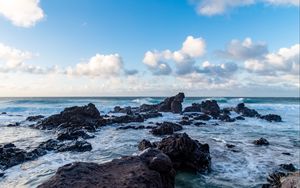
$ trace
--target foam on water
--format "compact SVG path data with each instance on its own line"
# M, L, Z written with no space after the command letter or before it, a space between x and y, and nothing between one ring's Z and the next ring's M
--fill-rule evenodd
M181 188L214 187L259 187L266 182L266 176L271 172L277 168L279 164L286 163L292 163L299 168L300 139L299 134L299 104L297 101L293 103L289 102L285 104L281 101L272 103L267 100L267 102L249 103L248 106L257 110L262 114L273 113L281 115L284 121L280 123L270 123L266 121L253 118L248 118L244 121L238 121L230 123L218 122L220 125L212 125L215 121L199 127L193 126L185 126L181 132L185 132L202 143L208 143L210 147L212 162L212 171L207 174L199 174L179 173L176 178L176 187ZM139 141L145 138L155 142L162 138L149 134L149 130L116 130L117 125L111 125L99 129L95 138L88 140L93 145L93 150L89 152L79 153L74 152L56 153L51 152L44 156L32 161L26 162L20 165L15 166L5 171L5 177L0 180L0 187L35 187L53 175L58 168L65 164L76 161L85 161L103 163L122 156L127 155L138 154L137 146ZM127 106L137 106L143 103L151 103L152 98L143 98L136 100L138 98L113 99L81 99L76 103L76 99L68 99L68 102L58 103L32 103L28 102L15 104L11 99L8 103L0 100L0 113L4 109L9 109L8 115L0 115L0 124L5 124L8 122L21 121L25 119L28 114L33 115L43 114L48 115L59 112L65 107L76 105L83 105L89 102L94 102L99 110L106 113L113 109L114 105ZM0 126L1 137L0 138L0 143L14 142L20 148L28 149L33 148L41 142L53 137L53 133L28 128L24 125L20 127L8 127ZM149 122L154 122L171 121L176 122L180 120L180 115L176 115L169 113L164 113L162 118L149 119L144 123L131 123L131 125L149 125ZM264 137L270 142L269 146L258 147L253 145L251 141ZM221 107L233 106L242 101L238 98L226 98L227 102L220 102ZM184 107L194 102L200 102L206 98L189 98L185 100ZM234 152L226 147L227 143L236 145L235 149L240 152ZM24 108L20 116L9 116L9 114L20 113L20 109L15 111L15 108ZM290 156L281 154L284 152L290 153Z

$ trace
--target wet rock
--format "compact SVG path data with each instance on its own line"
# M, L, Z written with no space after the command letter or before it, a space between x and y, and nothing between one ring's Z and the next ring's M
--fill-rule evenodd
M193 124L196 126L206 125L206 123L204 122L197 122Z
M90 143L85 141L75 140L77 141L70 142L63 145L59 147L57 151L60 152L71 151L80 152L91 151L92 149L92 147Z
M204 171L210 170L211 159L209 151L209 147L208 144L202 144L197 141L190 138L185 132L181 134L175 134L166 138L162 139L158 144L157 148L165 154L169 156L173 163L174 168L180 170Z
M181 125L175 123L169 122L164 122L161 124L159 124L159 126L155 128L150 131L153 135L162 135L173 134L175 132L183 129Z
M193 103L192 106L189 106L185 108L183 112L201 112L201 105L197 103Z
M248 109L250 108L246 107L244 103L239 103L241 104L238 104L234 110L236 111L234 112L241 114L245 117L260 117L260 115L257 111L253 109Z
M41 119L45 117L46 116L40 115L36 115L38 116L30 116L26 118L26 121L36 121Z
M300 172L294 172L296 173L292 173L287 176L281 178L280 180L281 184L281 188L300 188Z
M218 119L225 122L233 122L236 120L232 118L227 114L222 114L218 116Z
M188 121L185 120L178 122L178 124L183 125L191 125L192 123L192 121Z
M141 115L144 119L148 119L153 118L162 117L162 114L156 111L154 111L152 112L142 113Z
M151 142L149 140L143 139L143 140L139 142L138 148L141 152L142 151L148 148L152 148L153 146Z
M141 112L155 111L164 112L181 113L182 111L182 103L184 99L185 98L184 93L179 93L175 96L174 96L167 98L162 102L158 104L153 105L145 104L141 105L139 109L140 113Z
M66 128L81 129L85 129L89 131L95 131L96 127L102 125L103 121L101 121L102 117L101 117L99 112L97 109L94 104L90 103L88 105L80 107L77 106L66 108L59 114L56 114L44 119L35 126L36 127L42 129L53 129L57 128L62 129Z
M197 120L208 121L212 118L208 115L205 114L201 114L196 116L192 119Z
M261 138L252 142L254 143L252 144L259 145L269 145L269 143L265 138Z
M234 118L237 120L244 120L246 119L242 116L238 116Z
M290 156L292 154L287 152L282 152L283 155L287 155Z
M144 122L144 119L142 115L124 115L126 116L121 116L115 117L112 119L111 120L112 123L124 123L139 122Z
M117 128L116 130L123 130L132 129L136 130L143 129L153 129L157 127L155 126L142 126L144 125L138 126L134 126L130 125L128 126L122 126Z
M107 188L111 187L122 188L134 187L143 188L173 188L174 186L175 173L172 167L170 169L168 158L159 153L153 153L157 155L149 156L146 158L138 156L128 157L123 157L120 159L116 159L103 164L89 163L78 162L69 164L59 168L54 176L38 187L40 188L69 187L79 188L80 187L90 187Z
M50 139L46 141L41 143L38 147L38 148L49 151L56 150L58 149L59 145L59 141L52 139Z
M20 123L18 122L14 122L16 123L11 123L6 126L8 127L15 127L20 126Z
M114 110L113 113L124 113L129 115L133 115L133 114L132 110L130 106L122 108L120 106L116 106L115 108L114 106Z
M183 116L182 119L184 121L189 121L189 117L187 116Z
M77 140L79 138L86 139L90 139L95 137L93 136L88 134L86 131L82 130L76 130L70 129L72 130L66 129L62 130L59 134L58 132L57 140L63 141L66 140Z
M1 112L1 115L6 115L8 113L6 112Z
M0 177L3 177L5 174L1 169L0 172Z
M281 164L279 165L282 169L292 172L296 171L296 167L292 164L291 163L289 164Z
M282 120L282 119L279 115L273 114L267 114L269 115L264 115L259 118L266 120L270 122L281 122Z
M0 169L4 170L13 166L23 163L23 162L37 158L39 156L34 155L34 153L26 152L25 150L17 148L14 144L10 143L2 145L0 145Z
M226 144L227 149L228 148L232 148L237 147L235 145L231 144Z
M217 102L218 101L212 100L206 100L201 103L201 112L203 112L204 113L212 116L215 117L219 116L220 112L220 108Z

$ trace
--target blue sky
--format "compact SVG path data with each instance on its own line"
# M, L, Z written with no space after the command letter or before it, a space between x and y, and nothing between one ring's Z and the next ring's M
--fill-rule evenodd
M219 1L215 0L111 0L107 1L85 0L70 1L66 0L0 0L0 78L1 96L75 96L86 95L90 96L117 95L168 95L181 90L192 96L299 96L299 2L294 0L248 0L244 1L230 0ZM182 46L189 36L191 37L185 50ZM145 58L148 51L149 59ZM180 55L181 59L174 55Z

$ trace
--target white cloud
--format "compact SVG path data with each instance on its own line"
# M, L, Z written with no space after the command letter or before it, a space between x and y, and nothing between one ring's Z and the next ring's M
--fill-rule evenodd
M30 65L26 63L25 62L32 59L38 55L36 55L27 51L23 51L6 45L1 43L0 44L0 73L19 72L35 74L42 74L59 72L60 71L58 67L54 66L50 68L43 68L39 66L34 65Z
M235 63L231 62L224 63L220 64L213 64L208 61L205 61L202 65L202 69L199 69L198 71L199 73L203 73L214 76L221 78L228 77L232 76L238 69L238 67Z
M266 74L278 76L280 74L290 74L299 75L299 51L300 49L299 44L295 44L289 48L282 48L277 51L279 52L266 54L263 59L252 59L245 61L245 68L250 72L266 75Z
M135 70L128 70L124 69L123 61L120 55L118 54L112 54L108 55L96 54L96 55L90 58L88 62L81 63L77 64L74 68L70 67L67 68L66 73L68 75L97 77L103 77L118 76L124 74L133 75L131 74L135 74L138 72Z
M277 6L281 5L288 6L299 6L299 0L191 0L195 5L196 3L196 9L199 14L207 16L220 15L226 13L228 10L239 7L251 5L257 3L263 3L272 5Z
M266 44L262 42L253 43L251 38L247 38L243 40L245 41L233 40L231 41L227 47L227 48L225 51L221 51L220 50L219 55L223 57L228 58L235 60L240 60L255 59L263 57L264 55L268 53L268 49Z
M11 21L14 25L22 27L30 27L35 25L35 23L43 19L44 17L44 13L39 4L39 0L0 0L0 15L4 16L7 19Z
M195 38L192 36L188 36L182 45L181 49L173 52L169 50L159 51L150 51L146 52L143 61L147 66L152 73L156 75L167 75L171 74L172 70L168 63L173 62L176 68L176 73L179 75L187 74L195 71L195 59L201 57L205 52L206 43L205 43L204 39L200 38Z

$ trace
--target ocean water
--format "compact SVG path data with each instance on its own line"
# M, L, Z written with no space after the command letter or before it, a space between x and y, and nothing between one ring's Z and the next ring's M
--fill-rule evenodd
M217 100L221 107L234 106L241 102L245 102L248 107L255 109L262 114L274 113L282 116L283 122L273 123L254 118L246 118L246 120L229 123L214 120L203 126L197 127L193 125L185 126L181 132L185 132L192 138L209 144L212 160L212 169L210 173L204 174L194 174L179 172L176 177L176 187L181 188L216 187L259 187L266 182L267 175L278 168L279 163L292 163L300 169L300 128L299 117L300 111L299 98L210 98ZM74 161L83 161L103 163L125 155L138 155L137 145L140 140L145 139L152 141L157 141L162 139L149 134L149 130L116 130L117 125L110 125L99 129L96 133L96 137L87 141L92 144L93 150L89 152L79 153L73 152L57 153L51 152L33 161L29 161L6 170L4 178L0 178L0 187L35 187L55 174L58 167ZM115 105L126 106L138 106L144 103L153 104L160 102L163 98L130 97L122 98L118 97L104 98L88 98L0 98L0 112L8 112L0 117L0 144L10 142L14 143L17 147L29 150L36 147L39 143L55 136L52 132L33 129L28 127L29 123L24 121L29 115L43 115L48 116L60 112L66 107L77 105L84 105L88 103L94 103L102 114L108 113ZM163 117L150 119L143 123L130 123L133 124L150 124L148 122L179 121L182 116L169 113L163 113ZM270 142L269 146L258 147L253 145L251 141L264 137ZM184 107L196 102L200 102L209 98L186 98L183 103ZM225 147L227 143L236 145L237 153ZM23 122L19 127L6 127L5 125L16 122ZM282 155L283 151L292 155ZM217 121L220 125L212 125Z

